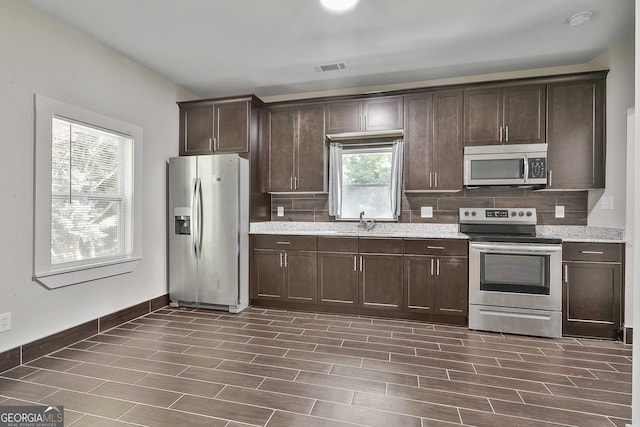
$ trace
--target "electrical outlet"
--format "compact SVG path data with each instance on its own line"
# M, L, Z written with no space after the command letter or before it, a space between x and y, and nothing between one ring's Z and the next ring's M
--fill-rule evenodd
M564 218L565 216L565 206L555 206L555 217L558 218Z
M433 207L429 206L422 206L421 209L421 217L424 218L433 218Z
M284 215L284 207L280 206L278 206L277 209L277 216L279 217L283 217Z
M11 314L12 313L8 312L6 313L0 314L0 332L2 332L7 331L11 329Z

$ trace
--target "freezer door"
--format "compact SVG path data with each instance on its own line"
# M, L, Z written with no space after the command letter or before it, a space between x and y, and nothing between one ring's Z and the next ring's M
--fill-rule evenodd
M196 301L197 295L197 259L195 255L195 239L197 232L194 228L197 219L193 207L197 179L197 162L195 157L169 158L169 204L168 208L169 240L169 292L171 301Z
M198 156L198 174L200 179L202 192L202 205L201 256L198 261L198 292L197 299L198 303L235 306L239 304L239 157L234 154L222 155Z

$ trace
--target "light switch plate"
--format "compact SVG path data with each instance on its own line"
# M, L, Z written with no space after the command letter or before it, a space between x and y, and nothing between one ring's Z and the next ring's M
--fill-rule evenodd
M277 209L277 216L280 217L284 216L284 207L280 206L278 206Z
M0 332L2 332L7 331L11 329L11 312L6 312L8 313L4 313L0 314Z
M422 206L421 209L421 217L424 218L433 218L433 207L429 206Z
M600 198L601 209L606 210L612 210L613 208L613 196L604 196Z
M558 218L564 218L565 216L565 206L555 206L555 217Z

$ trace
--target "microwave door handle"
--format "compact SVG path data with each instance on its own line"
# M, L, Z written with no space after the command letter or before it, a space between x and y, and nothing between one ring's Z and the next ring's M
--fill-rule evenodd
M523 174L524 182L526 183L528 182L529 174L529 164L528 159L526 155L524 155L523 160Z

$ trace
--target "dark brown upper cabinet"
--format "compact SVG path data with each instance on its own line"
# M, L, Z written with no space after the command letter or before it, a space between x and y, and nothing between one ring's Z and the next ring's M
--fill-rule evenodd
M267 162L265 170L265 192L322 192L325 188L325 155L324 104L311 104L302 106L277 108L270 109L270 129L266 149Z
M371 98L360 100L332 102L326 105L326 134L332 134L350 132L385 130L402 129L403 125L403 97L399 96L388 96L390 97Z
M404 191L461 191L463 186L462 166L463 146L462 140L463 104L463 91L453 91L449 92L428 92L405 97L404 152Z
M605 79L601 79L593 79L549 84L548 89L548 173L548 189L580 189L605 188Z
M481 88L465 90L464 95L464 145L472 145L542 143L546 142L545 136L546 126L546 84L534 84L532 85Z
M179 154L182 156L187 155L200 155L220 153L247 153L251 144L250 138L257 137L257 131L258 115L251 110L259 109L259 100L252 96L247 97L227 99L214 99L197 101L179 102L180 116Z

